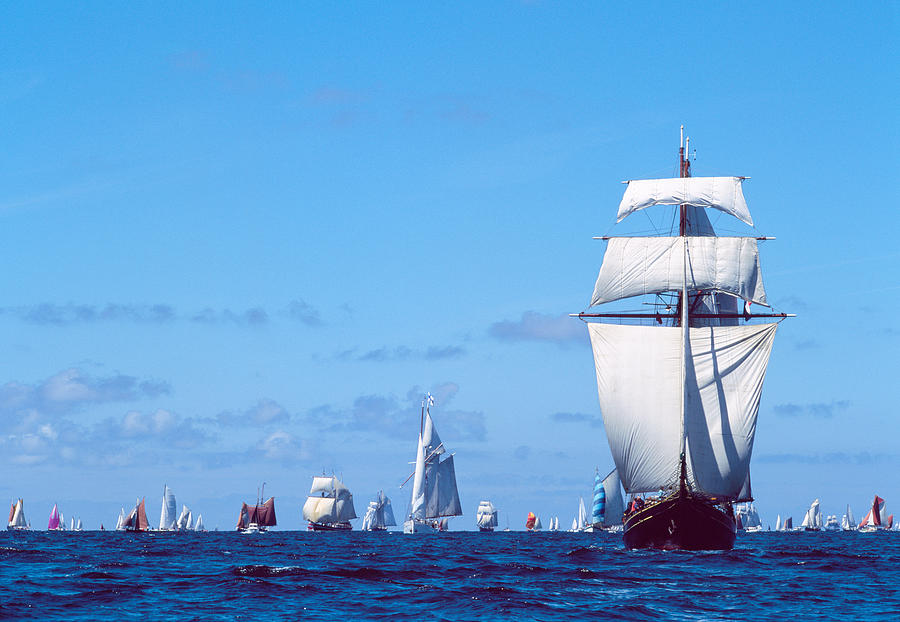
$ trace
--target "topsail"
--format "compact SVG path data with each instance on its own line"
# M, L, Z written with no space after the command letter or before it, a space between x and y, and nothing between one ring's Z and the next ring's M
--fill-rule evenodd
M742 190L743 177L682 177L677 178L638 180L628 181L628 187L618 208L617 221L620 221L633 212L638 210L657 205L683 205L716 209L732 215L749 225L753 224Z

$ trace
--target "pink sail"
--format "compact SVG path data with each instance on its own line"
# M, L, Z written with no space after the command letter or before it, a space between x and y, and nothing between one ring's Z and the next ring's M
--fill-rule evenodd
M59 516L58 508L55 503L49 515L48 530L55 530L59 528L60 521Z

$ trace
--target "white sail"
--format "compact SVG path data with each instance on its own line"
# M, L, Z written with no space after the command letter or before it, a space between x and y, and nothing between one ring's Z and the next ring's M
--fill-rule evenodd
M205 527L203 523L202 517L202 513L198 515L196 523L194 525L194 531L200 532L205 531Z
M164 493L162 498L159 530L171 530L175 528L176 516L176 502L174 492L166 485L164 485Z
M425 456L422 436L420 433L418 441L414 476L411 500L411 517L418 519L425 519L425 490L424 486L425 480Z
M124 508L122 508L118 517L115 529L120 530L124 528L125 517Z
M683 204L695 207L712 208L729 214L753 227L753 223L742 190L743 177L685 177L676 178L637 180L630 180L618 209L617 223L635 211L657 205L679 205Z
M426 479L425 493L426 497L425 518L435 518L449 516L456 516L462 514L455 475L454 456L451 455L444 460L439 462L435 461L435 468L431 471L432 477Z
M178 518L175 525L178 530L188 530L191 528L190 521L191 512L189 508L185 505L183 505L181 513Z
M591 300L591 306L640 295L683 290L685 278L684 270L685 244L687 245L687 289L692 290L711 290L729 293L758 304L767 305L759 261L757 242L756 238L699 236L695 237L622 237L609 239L606 251Z
M70 520L70 530L74 531L75 529L75 518L73 515Z
M710 495L740 501L749 497L748 474L762 384L777 324L689 328L686 386L682 384L683 337L682 328L633 326L590 323L588 327L593 349L601 410L611 451L626 493L653 492L674 486L679 467L682 403L683 399L688 477L698 489Z
M776 522L775 531L781 531L782 527L780 514L778 514L777 517Z
M396 526L397 524L393 511L391 502L389 498L383 495L383 491L379 497L384 500L380 508L382 515L382 525L386 527L389 526Z
M849 529L852 530L856 528L856 523L850 506L848 503L847 508L846 515L849 525Z
M624 500L621 488L622 488L620 479L618 475L618 471L614 469L611 473L606 476L602 482L605 493L606 505L602 527L609 527L622 524L624 512Z
M574 532L579 530L578 525L577 518L573 518L573 519L570 531Z
M310 495L315 495L320 493L331 494L334 488L335 476L314 476L310 490Z
M580 498L577 516L577 521L576 528L578 531L583 530L587 523L587 514L583 498Z
M542 530L542 525L540 517L538 516L532 529L534 531L538 531Z
M78 519L75 526L75 530L80 531L84 530L83 529L83 526L82 521L79 517Z

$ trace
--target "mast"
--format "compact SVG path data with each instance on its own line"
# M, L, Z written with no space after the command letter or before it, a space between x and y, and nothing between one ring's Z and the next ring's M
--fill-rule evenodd
M681 432L679 444L679 497L686 497L686 435L685 414L687 393L686 388L686 373L688 351L689 327L688 309L689 299L687 287L687 267L688 263L686 230L687 226L686 209L686 204L682 203L679 207L680 211L679 234L682 238L683 252L683 280L679 303L681 310L682 343L681 372L682 394L680 413L680 424ZM683 124L681 130L681 142L679 150L679 160L680 178L690 177L690 163L685 158L685 146Z

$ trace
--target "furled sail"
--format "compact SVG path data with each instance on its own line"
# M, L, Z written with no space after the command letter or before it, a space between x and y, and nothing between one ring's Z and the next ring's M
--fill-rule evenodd
M684 404L684 420L688 477L694 487L709 495L740 501L749 496L748 474L762 385L777 324L690 328L686 361L686 386L682 385L683 337L681 328L636 326L589 323L589 329L594 355L599 397L604 424L613 457L626 492L632 493L649 492L672 488L679 469L682 400Z
M730 293L758 304L767 305L759 261L756 238L699 236L695 237L626 237L610 238L591 300L592 306L634 296L682 290L686 280L687 290L710 290ZM685 276L685 256L687 260L687 271ZM683 245L687 243L687 254Z
M606 497L606 509L602 525L604 527L609 527L622 524L624 512L624 500L621 489L621 482L617 470L614 470L603 479L603 485Z
M164 485L164 492L162 500L159 527L160 530L171 530L175 528L176 518L175 514L176 510L176 502L174 492L166 485Z
M743 195L742 184L744 177L686 177L676 178L637 180L630 181L618 209L617 223L635 211L657 205L687 205L696 207L713 208L729 214L753 227L753 222Z

